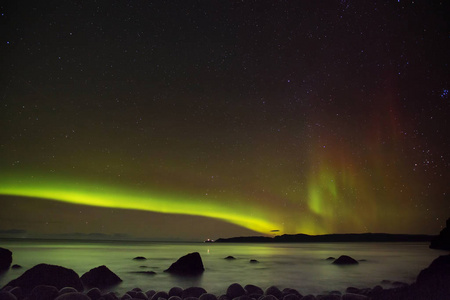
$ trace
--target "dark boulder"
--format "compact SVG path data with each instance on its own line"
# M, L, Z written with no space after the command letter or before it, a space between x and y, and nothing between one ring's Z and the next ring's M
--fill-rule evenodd
M33 288L28 298L30 300L54 300L59 294L59 292L57 288L53 286L45 285L40 285Z
M140 256L133 258L133 260L146 260L146 258L141 256Z
M265 295L272 295L278 299L282 299L283 295L279 288L275 286L271 286L265 290Z
M251 263L258 263L259 261L255 259L251 259L250 262Z
M235 257L231 256L228 256L223 259L230 260L235 260Z
M359 264L358 261L357 261L349 256L343 255L341 256L333 262L333 264L342 265L346 265Z
M11 293L12 292L6 291L0 291L0 300L17 300L16 296Z
M177 275L199 275L203 273L204 269L203 263L200 255L197 251L186 255L180 258L168 268L165 272Z
M167 293L163 291L158 291L160 292L156 292L151 298L151 300L158 300L159 298L168 299L170 298L168 294L169 293ZM149 298L150 300L150 297Z
M217 300L217 297L214 295L210 293L206 293L202 294L199 298L199 300Z
M253 285L249 284L245 286L244 287L244 288L247 294L252 295L263 295L264 293L264 292L260 287Z
M265 295L261 296L258 300L277 300L279 299L272 295Z
M16 287L12 288L9 292L11 293L19 300L23 299L25 295L24 294L21 287Z
M416 281L418 289L424 294L429 292L434 294L439 292L439 294L445 294L450 295L450 255L446 255L444 256L440 256L431 263L429 267L421 271L418 276Z
M450 250L450 217L446 222L446 227L441 231L439 235L432 239L432 240L429 247L433 249Z
M0 271L9 269L10 266L12 262L12 253L10 250L3 248L0 247Z
M78 292L75 288L71 287L65 287L59 290L59 295L63 295L62 294Z
M78 292L73 292L71 293L66 293L59 296L54 300L91 300L88 296L82 293Z
M246 292L244 288L239 284L237 283L232 283L227 289L226 294L229 299L233 299L237 297L239 297L246 294Z
M369 300L370 298L364 295L348 293L346 294L344 294L341 299L344 300Z
M168 300L182 300L182 298L178 296L170 296Z
M191 297L198 298L203 294L207 293L207 292L204 288L200 287L190 287L182 291L182 293L181 298L184 299Z
M86 292L86 294L91 300L95 300L99 299L102 295L100 289L96 288L92 288Z
M11 281L7 285L15 287L20 286L25 294L29 294L33 288L39 285L48 285L53 286L59 290L64 287L73 287L79 291L83 291L83 286L77 273L71 269L69 269L59 266L44 264L39 264L28 270L26 272L16 279Z
M297 295L293 294L287 294L289 295L285 295L282 299L283 300L298 300L302 299Z
M80 278L84 285L89 288L94 287L101 288L99 289L110 287L119 283L123 281L119 277L106 267L103 265L96 268L94 268L84 274Z
M168 297L176 296L181 297L183 292L183 289L180 287L172 287L169 291L168 295L170 296Z

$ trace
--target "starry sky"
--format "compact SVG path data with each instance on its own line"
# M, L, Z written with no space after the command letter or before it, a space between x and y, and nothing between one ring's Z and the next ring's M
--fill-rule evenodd
M0 236L77 236L194 240L242 235L307 234L380 232L437 234L450 216L450 181L449 16L449 3L445 1L179 1L63 1L7 1L0 9Z

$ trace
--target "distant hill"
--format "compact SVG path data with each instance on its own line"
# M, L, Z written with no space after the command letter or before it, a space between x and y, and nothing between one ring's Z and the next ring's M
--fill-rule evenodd
M362 234L334 234L316 235L298 234L292 235L286 234L279 236L272 237L256 236L242 237L224 238L220 238L215 241L217 243L305 243L352 242L429 242L436 236L428 235L393 234L379 233L364 233Z

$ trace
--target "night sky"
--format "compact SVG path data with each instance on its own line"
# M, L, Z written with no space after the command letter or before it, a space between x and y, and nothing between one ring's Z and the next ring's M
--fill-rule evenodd
M117 237L191 240L257 234L305 233L309 234L378 232L438 234L450 214L450 137L449 58L449 1L106 1L64 1L8 1L0 7L0 236L43 236L97 233Z

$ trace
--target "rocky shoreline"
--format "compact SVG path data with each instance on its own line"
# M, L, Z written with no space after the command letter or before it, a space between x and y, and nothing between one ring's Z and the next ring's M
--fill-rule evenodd
M344 294L337 291L324 295L304 295L298 290L287 288L281 290L274 286L270 286L264 290L260 287L250 284L243 286L238 283L232 283L222 295L216 295L209 293L201 287L192 287L185 289L174 287L167 291L161 291L152 289L145 291L138 287L132 289L121 295L107 290L113 286L119 284L122 280L105 266L94 268L80 277L75 271L59 266L40 264L28 270L19 277L10 282L0 290L0 300L128 300L132 299L149 300L363 300L367 299L378 300L384 299L388 300L393 299L403 300L410 299L433 299L438 300L450 299L450 254L439 257L432 262L429 267L421 271L417 277L416 282L410 285L404 283L395 288L385 289L379 285L372 288L359 289L354 287L348 287ZM196 253L191 253L175 261L166 271L177 276L188 276L197 275L204 271L200 255ZM344 256L334 260L349 263L356 263L349 257Z

